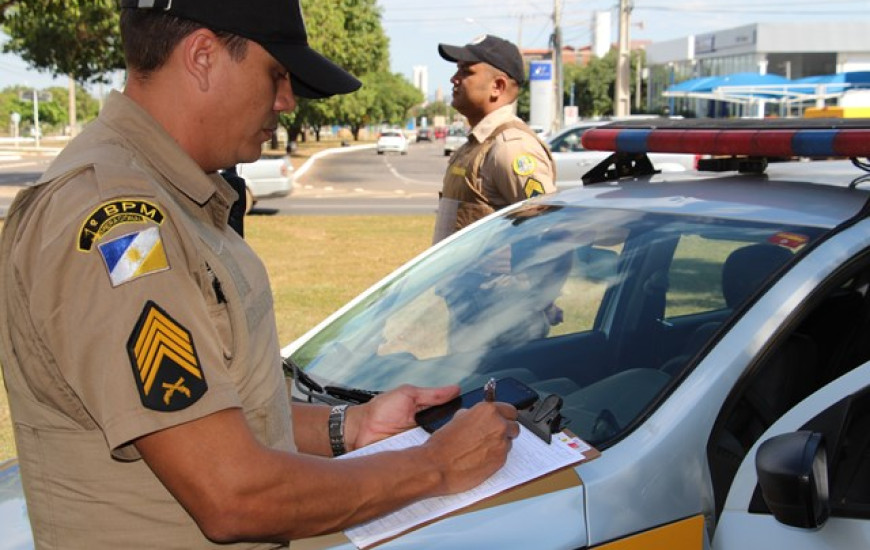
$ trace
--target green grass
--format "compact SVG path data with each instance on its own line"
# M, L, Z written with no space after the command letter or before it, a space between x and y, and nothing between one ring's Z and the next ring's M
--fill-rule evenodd
M272 216L253 216L246 219L246 238L262 258L268 270L274 295L277 325L280 342L285 344L300 336L354 296L430 245L435 216L421 215L417 216ZM16 456L6 392L0 390L0 461Z

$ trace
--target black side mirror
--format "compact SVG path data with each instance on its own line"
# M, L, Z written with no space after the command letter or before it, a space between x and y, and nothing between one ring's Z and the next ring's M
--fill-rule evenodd
M799 431L779 435L763 442L759 447L756 457L756 467L759 483L764 500L776 519L783 524L800 528L815 529L821 527L829 516L830 511L827 460L823 434L806 431Z

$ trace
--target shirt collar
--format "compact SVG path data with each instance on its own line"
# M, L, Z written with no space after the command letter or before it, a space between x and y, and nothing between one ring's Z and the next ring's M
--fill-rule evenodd
M471 133L480 144L487 139L495 129L505 122L516 118L515 111L516 113L517 102L512 102L493 111L488 114L472 129Z
M219 176L206 174L153 117L133 100L121 93L113 90L107 100L99 117L100 121L126 139L128 147L135 150L151 164L155 170L161 174L169 184L198 204L203 206L218 190L217 183L229 187Z

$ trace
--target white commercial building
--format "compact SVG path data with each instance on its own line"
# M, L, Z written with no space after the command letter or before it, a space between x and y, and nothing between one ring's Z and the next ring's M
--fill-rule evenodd
M735 111L737 104L698 98L667 97L662 95L669 87L691 79L747 73L774 74L793 80L814 76L863 71L870 71L870 19L848 21L800 23L788 22L760 23L650 44L646 49L646 62L649 69L647 99L650 111L669 109L671 114L694 114L700 116L726 116L743 114ZM770 103L767 107L770 114L779 114L774 110L782 107Z

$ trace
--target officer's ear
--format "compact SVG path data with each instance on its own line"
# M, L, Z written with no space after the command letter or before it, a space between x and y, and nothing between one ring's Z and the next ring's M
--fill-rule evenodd
M185 70L189 76L196 80L199 89L204 92L209 88L211 72L214 66L220 47L220 42L216 35L208 29L200 28L189 35L181 42L181 54Z
M491 92L494 97L498 97L502 96L506 93L510 86L510 79L505 74L500 72L496 72L491 85Z

